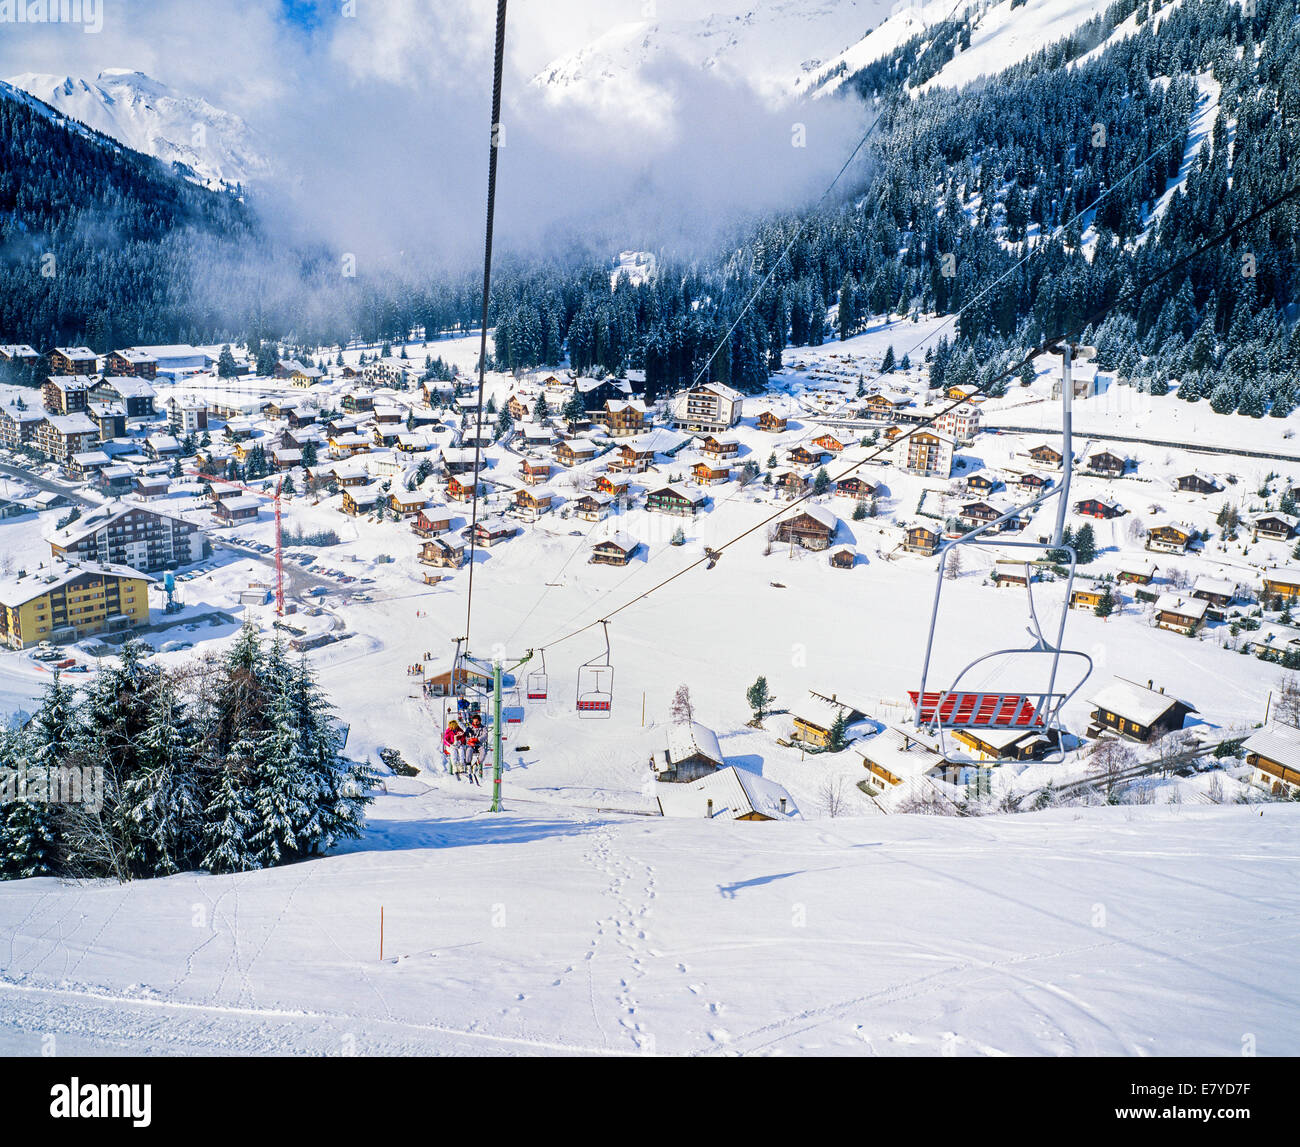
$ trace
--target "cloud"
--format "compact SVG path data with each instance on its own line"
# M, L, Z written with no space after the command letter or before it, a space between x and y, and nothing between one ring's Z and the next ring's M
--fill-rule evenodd
M107 0L101 35L32 26L0 38L0 76L30 70L92 76L105 67L132 67L239 113L268 141L279 175L255 199L277 227L355 255L360 273L383 267L415 277L472 263L482 243L495 4L487 0L353 0L355 16L341 15L342 5L320 5L308 26L261 4L221 0L185 5ZM606 254L627 246L698 250L746 215L803 204L819 194L864 129L866 116L859 105L829 100L774 109L742 81L664 57L652 62L632 83L591 104L549 99L526 80L549 61L621 22L645 18L647 0L511 0L498 215L500 251L570 250L576 242ZM656 19L690 15L688 4L658 0ZM804 124L807 146L792 147L798 123Z

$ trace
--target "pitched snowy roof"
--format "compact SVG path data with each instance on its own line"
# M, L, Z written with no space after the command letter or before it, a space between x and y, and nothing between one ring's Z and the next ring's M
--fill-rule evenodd
M686 721L670 725L667 731L668 755L670 763L677 763L698 754L713 762L719 767L725 766L725 759L721 751L716 733L698 722Z
M109 563L86 562L72 563L57 560L53 565L17 576L0 577L0 605L16 608L35 598L60 587L83 574L105 574L120 577L139 579L148 582L156 580L147 574L127 566Z
M1294 568L1277 568L1264 571L1263 578L1278 583L1289 585L1300 585L1300 569Z
M1173 696L1150 688L1144 687L1122 678L1115 677L1112 682L1092 695L1088 701L1095 707L1136 721L1143 726L1151 726L1172 707L1181 703L1191 711L1196 711L1193 707Z
M802 819L794 801L782 786L752 773L729 766L690 784L661 783L656 785L655 792L663 815L677 817L711 817L715 819L735 820L756 813L774 820Z
M790 521L805 515L812 518L833 533L838 529L838 519L834 513L826 507L805 503L786 521Z
M1243 742L1243 747L1247 753L1256 753L1279 764L1295 769L1300 769L1300 729L1278 722L1274 722L1255 732Z
M606 537L595 541L595 545L613 544L626 553L630 553L637 548L640 543L626 532L618 531Z
M936 752L914 734L905 734L897 728L889 727L856 748L865 760L874 763L904 781L922 776L932 769L944 764L944 757Z
M1236 591L1236 584L1225 579L1217 579L1203 576L1196 579L1193 588L1193 592L1205 592L1230 598L1234 596Z
M1210 603L1202 599L1186 597L1176 593L1165 593L1160 596L1156 603L1156 611L1174 613L1180 616L1198 619L1203 618Z

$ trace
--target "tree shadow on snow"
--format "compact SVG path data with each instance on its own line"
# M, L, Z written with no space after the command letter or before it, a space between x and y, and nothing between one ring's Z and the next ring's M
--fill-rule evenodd
M460 819L430 822L368 818L364 834L360 840L345 842L332 851L332 855L365 852L388 852L459 848L482 845L503 845L531 843L554 837L569 837L587 833L605 823L599 820L585 823L535 818L528 815L512 815L508 810L509 796L504 799L508 811L492 815L486 811Z

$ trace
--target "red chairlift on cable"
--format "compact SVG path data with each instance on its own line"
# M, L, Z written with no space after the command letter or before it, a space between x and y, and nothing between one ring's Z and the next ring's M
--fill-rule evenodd
M610 662L610 650L607 621L601 621L605 634L605 652L580 666L578 672L576 708L579 717L585 719L607 719L611 716L613 696L613 668Z
M538 669L528 674L526 680L526 697L529 702L545 702L548 697L548 680L545 665L544 650L539 651L540 665Z

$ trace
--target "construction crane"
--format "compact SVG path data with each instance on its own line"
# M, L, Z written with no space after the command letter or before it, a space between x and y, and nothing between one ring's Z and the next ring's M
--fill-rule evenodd
M282 514L282 505L281 498L283 478L279 478L276 482L273 498L275 521L276 614L282 619L285 615ZM251 486L222 477L213 476L196 470L187 470L186 474L211 483L233 487L263 496L269 494L265 489Z

